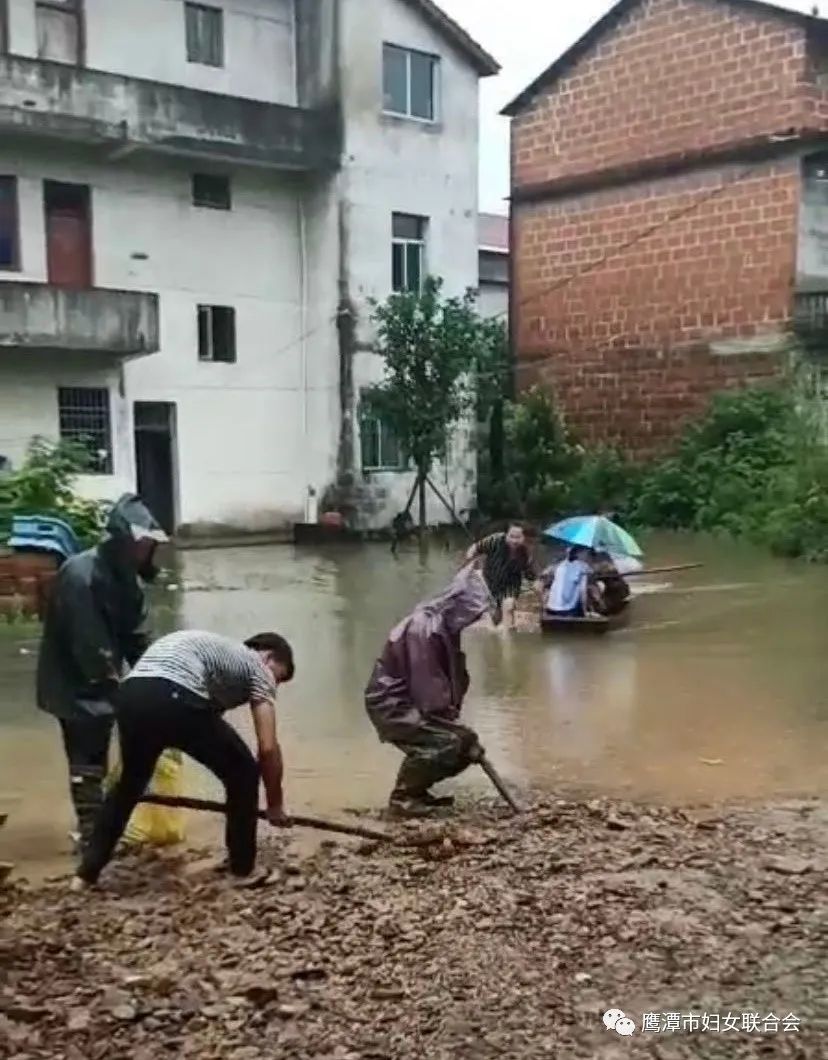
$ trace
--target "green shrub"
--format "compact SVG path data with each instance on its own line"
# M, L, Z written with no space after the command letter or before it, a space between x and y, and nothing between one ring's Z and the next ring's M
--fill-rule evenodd
M740 536L764 545L778 555L828 561L828 446L825 435L825 413L818 397L804 395L793 377L777 388L757 387L716 395L705 417L687 428L673 453L646 466L634 468L612 449L584 449L569 435L549 396L535 389L506 410L504 478L493 482L484 458L479 469L481 510L492 517L518 516L548 520L571 514L612 510L625 522L638 528L663 528Z
M803 404L792 385L775 388L754 388L717 395L704 419L688 428L674 456L651 465L645 472L630 515L640 525L712 532L745 537L767 546L779 555L820 559L828 556L828 450L807 404Z
M714 531L740 532L742 520L750 523L753 508L763 501L769 485L769 475L790 462L792 441L796 415L792 399L781 391L758 388L715 396L707 416L687 429L674 455L656 463L644 471L631 515L636 522L648 526Z
M621 517L625 517L629 507L631 497L636 494L640 472L615 449L603 446L581 451L579 465L568 484L567 513L591 513L605 511L617 513Z
M537 388L532 388L518 402L506 404L504 419L504 475L495 480L491 474L487 452L482 448L479 457L478 499L481 510L490 517L516 517L548 520L571 513L624 508L634 476L632 469L616 452L607 448L585 450L570 436L549 395Z
M0 474L0 541L5 541L9 535L13 517L20 515L37 515L61 518L71 526L83 545L93 544L102 532L107 506L100 502L87 500L78 496L74 488L75 477L83 471L89 461L84 448L65 443L53 443L40 438L33 438L23 463L18 469Z

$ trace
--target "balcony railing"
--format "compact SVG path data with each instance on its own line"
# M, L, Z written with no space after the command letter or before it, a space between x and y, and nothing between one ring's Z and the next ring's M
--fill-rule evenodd
M4 281L0 285L0 355L3 349L42 351L79 351L127 358L153 353L159 349L159 316L157 294L104 289L68 290L44 284Z
M100 147L114 158L140 150L268 168L304 171L335 168L339 161L340 141L336 116L326 109L318 110L250 100L57 63L15 56L0 56L0 133L7 135L29 135Z

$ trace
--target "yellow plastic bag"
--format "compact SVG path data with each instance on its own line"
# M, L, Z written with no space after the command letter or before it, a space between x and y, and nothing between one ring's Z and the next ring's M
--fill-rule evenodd
M156 846L168 846L177 844L185 840L184 810L139 804L133 812L124 835L124 841L129 845L144 844ZM164 752L158 762L149 789L152 794L175 797L181 795L183 790L183 757L180 751L171 749ZM107 779L107 787L112 786L120 776L121 764L118 760Z

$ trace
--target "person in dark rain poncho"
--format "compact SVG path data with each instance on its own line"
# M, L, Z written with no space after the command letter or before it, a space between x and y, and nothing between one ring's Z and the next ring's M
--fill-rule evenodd
M47 605L37 669L37 706L59 720L70 774L70 789L77 819L79 843L84 844L91 834L93 822L103 799L103 782L107 771L109 746L114 723L113 698L123 674L141 657L149 642L145 627L147 612L144 584L152 581L158 573L153 561L157 543L167 541L167 536L139 497L127 493L119 499L109 514L105 537L98 545L67 560L58 573Z
M366 710L382 742L392 743L406 755L390 798L390 808L406 815L428 814L434 807L451 805L452 799L438 799L430 793L431 786L462 772L475 760L473 753L479 745L476 733L458 722L470 681L460 643L460 633L495 608L494 600L480 572L472 567L461 572L442 595L420 605L391 632L365 691Z

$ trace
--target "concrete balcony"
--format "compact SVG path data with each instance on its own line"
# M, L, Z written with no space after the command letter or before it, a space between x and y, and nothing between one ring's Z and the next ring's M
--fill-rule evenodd
M234 164L300 171L335 169L339 160L339 125L331 110L315 110L242 99L53 62L14 56L0 56L0 133L7 135L28 135L82 145L99 146L107 157L114 158L141 151Z
M157 294L104 289L68 290L47 285L12 281L0 281L0 353L5 349L60 352L79 351L128 358L154 353L159 350L159 315Z

